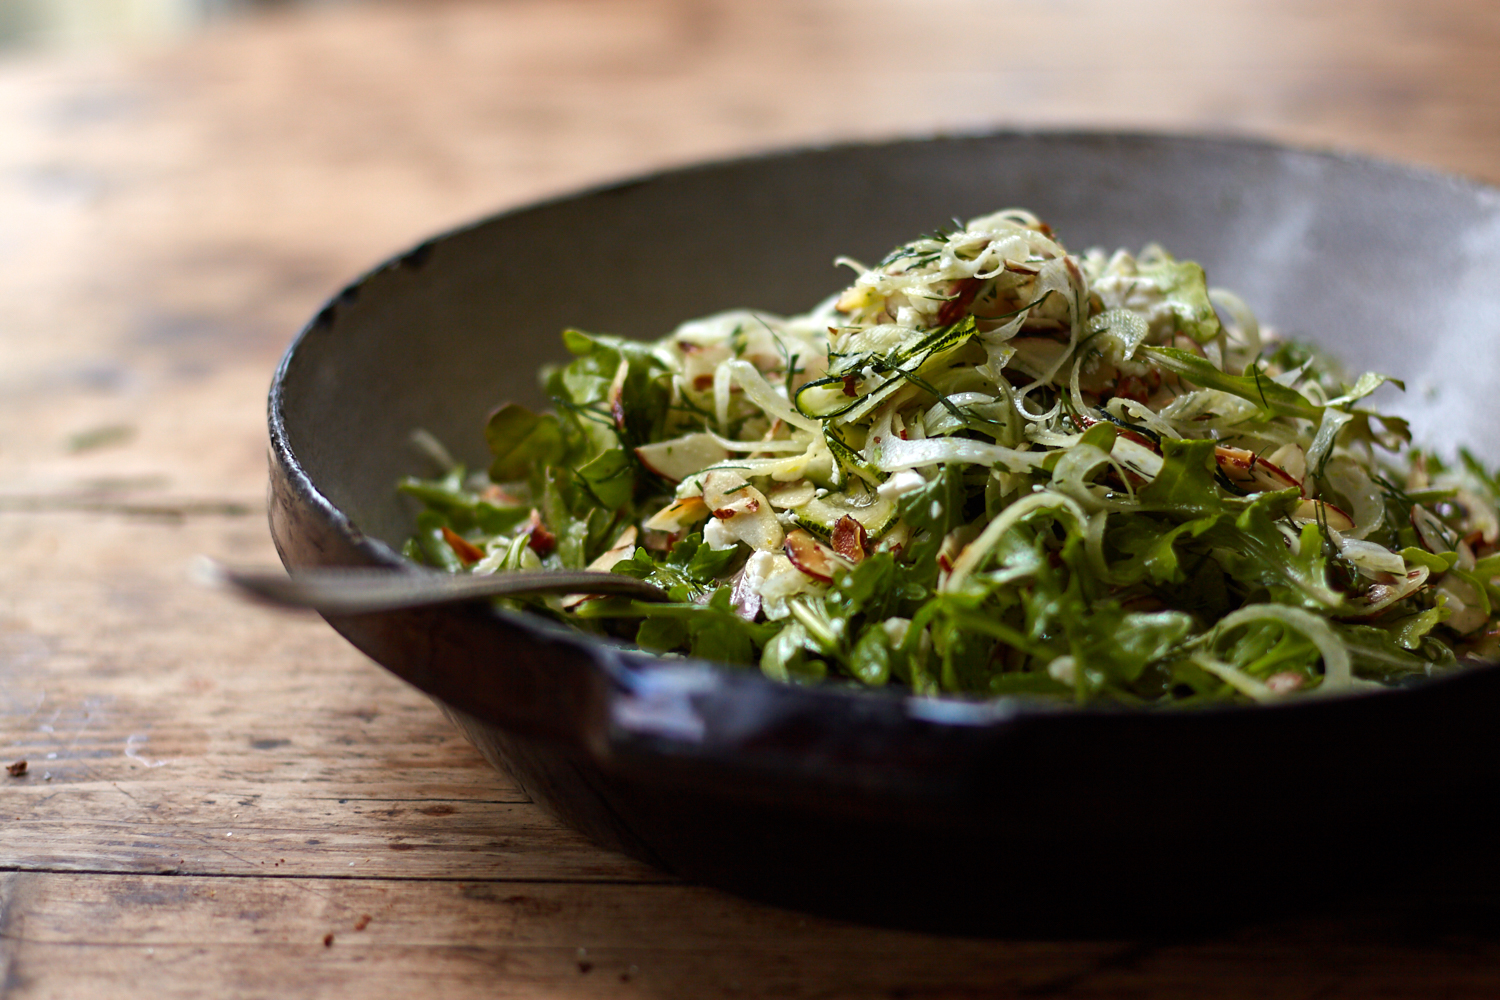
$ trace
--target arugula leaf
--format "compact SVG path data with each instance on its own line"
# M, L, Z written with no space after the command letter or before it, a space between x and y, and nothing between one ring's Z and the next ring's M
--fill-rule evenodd
M564 344L577 358L562 369L554 385L559 383L575 407L587 407L606 404L605 420L613 422L623 446L630 449L660 437L670 398L669 378L664 365L648 344L569 329L563 333ZM617 407L611 406L610 393L624 363L625 371Z
M827 664L814 656L819 651L807 634L805 627L796 621L780 630L763 648L759 666L767 676L782 681L823 679L827 672Z
M1410 650L1424 648L1419 638L1413 646L1409 646L1385 629L1368 625L1331 623L1350 653L1353 668L1358 675L1388 682L1413 675L1424 676L1431 671L1433 664L1425 657Z
M938 476L924 486L901 497L897 505L899 517L912 527L914 534L903 555L903 560L911 565L911 580L930 588L938 573L937 555L948 533L965 522L964 514L966 499L961 468L954 463L943 466Z
M882 622L876 621L866 627L855 642L848 666L851 674L867 686L882 686L890 679L895 653Z
M1434 627L1451 616L1452 610L1441 603L1430 608L1408 614L1377 621L1374 626L1380 629L1405 650L1414 651L1421 650L1428 635Z
M578 476L587 486L602 507L613 510L624 507L631 502L635 488L635 464L628 458L624 449L616 447L604 451L578 468Z
M1404 381L1373 372L1364 372L1356 381L1343 395L1330 400L1328 405L1334 407L1343 406L1363 398L1371 394L1383 384L1389 382L1405 392L1405 385Z
M491 479L497 483L525 479L537 468L559 463L564 459L566 451L562 431L557 418L551 415L539 415L518 404L510 403L496 410L487 421L485 434L493 459L489 472Z
M1165 255L1160 262L1138 266L1138 274L1154 281L1158 285L1174 315L1177 329L1193 338L1198 343L1208 343L1218 336L1222 328L1208 295L1207 280L1203 268L1193 261L1178 261Z
M1074 608L1069 618L1071 644L1076 661L1106 679L1100 690L1116 683L1132 690L1151 664L1164 660L1174 654L1193 631L1196 624L1192 616L1180 611L1126 613L1111 602L1087 608Z
M1314 522L1303 526L1296 547L1289 546L1275 523L1297 499L1295 489L1283 492L1263 494L1234 520L1232 532L1222 523L1216 527L1218 545L1213 555L1230 578L1241 584L1258 584L1267 588L1273 601L1311 610L1328 610L1341 606L1342 596L1329 585L1323 530Z
M717 551L702 541L702 535L693 535L688 538L698 540L699 544L683 568L687 576L701 583L707 584L726 575L730 567L744 556L737 546ZM672 550L674 558L678 548L686 547L687 539Z
M1279 416L1302 418L1318 422L1324 409L1310 401L1293 389L1276 383L1252 364L1246 370L1250 374L1230 375L1222 371L1207 359L1181 349L1146 345L1141 347L1138 353L1153 360L1162 367L1201 387L1217 389L1256 403L1269 413Z
M529 517L529 507L525 505L499 506L468 490L453 487L445 481L425 480L408 477L398 483L398 490L419 500L430 509L444 514L453 528L461 533L475 529L489 536L508 534Z
M414 538L423 560L427 564L451 573L467 572L465 565L445 539L442 529L448 526L447 519L441 514L435 511L425 511L418 515Z
M1161 443L1163 458L1163 467L1156 477L1138 492L1138 499L1143 509L1159 510L1182 514L1195 514L1222 510L1224 506L1215 476L1217 469L1214 441L1163 439Z
M1147 514L1112 515L1105 540L1111 549L1126 557L1109 565L1112 581L1121 586L1147 581L1157 585L1183 582L1188 578L1177 546L1180 540L1198 558L1207 558L1207 546L1190 546L1191 542L1218 526L1224 514L1218 512L1173 525L1169 519Z
M643 547L638 547L631 557L616 564L612 571L626 574L655 584L668 592L676 602L685 603L697 600L716 589L735 562L744 557L738 547L716 551L704 542L701 533L693 533L677 541L663 558L655 557Z

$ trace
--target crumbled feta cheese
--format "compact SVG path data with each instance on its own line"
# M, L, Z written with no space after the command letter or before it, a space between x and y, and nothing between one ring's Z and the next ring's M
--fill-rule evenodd
M900 646L904 641L911 623L910 619L899 617L890 617L883 622L882 626L892 647Z
M714 551L720 551L731 548L738 544L738 540L725 525L723 521L710 517L705 525L703 533L705 543Z
M926 479L919 473L914 470L902 470L893 475L878 487L877 492L882 499L893 501L906 494L921 488L926 485Z
M1076 681L1076 664L1073 657L1065 655L1054 658L1048 665L1047 672L1052 678L1066 685L1074 685Z

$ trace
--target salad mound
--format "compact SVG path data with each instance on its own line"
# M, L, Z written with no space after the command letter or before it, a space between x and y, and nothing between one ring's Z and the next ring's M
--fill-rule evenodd
M426 564L468 574L585 567L633 575L668 591L669 604L579 595L505 602L659 653L754 665L775 679L906 685L919 694L1017 695L1149 705L1275 700L1300 692L1339 692L1437 675L1497 651L1497 480L1465 451L1452 463L1410 447L1406 422L1361 404L1389 378L1367 373L1349 383L1319 350L1270 335L1235 295L1208 287L1202 267L1161 250L1069 253L1042 220L1013 208L899 246L871 268L843 259L858 275L846 290L799 317L736 310L688 322L653 344L566 330L571 362L543 373L554 413L505 404L488 419L491 468L475 477L446 461L443 476L399 485L425 505L405 554Z

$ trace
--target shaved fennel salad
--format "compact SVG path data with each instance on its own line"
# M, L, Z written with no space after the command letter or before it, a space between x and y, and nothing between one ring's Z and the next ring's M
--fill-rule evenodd
M506 602L654 652L756 666L775 679L906 686L918 694L1009 695L1146 705L1275 700L1301 692L1335 693L1437 675L1497 651L1497 480L1465 451L1453 462L1410 448L1406 423L1361 404L1389 378L1367 373L1350 382L1316 349L1272 336L1235 295L1209 287L1201 267L1160 250L1069 253L1041 219L1013 208L907 242L871 267L842 259L858 276L843 292L799 317L738 310L687 322L654 344L566 330L571 362L543 373L553 413L502 405L485 429L494 460L485 475L449 464L443 476L400 483L424 508L405 554L425 564L467 574L584 567L629 574L669 591L669 604L580 595Z

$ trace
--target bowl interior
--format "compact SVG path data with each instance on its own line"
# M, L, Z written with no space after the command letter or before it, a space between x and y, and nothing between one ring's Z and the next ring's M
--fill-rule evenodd
M306 331L283 368L281 400L287 441L314 485L367 536L397 547L410 529L413 512L391 488L400 475L428 472L408 439L414 428L428 429L474 468L487 462L481 431L487 411L508 400L541 405L537 368L564 356L558 333L567 326L645 338L659 337L685 319L731 307L803 311L849 280L832 262L840 254L868 261L917 233L1007 206L1028 207L1050 222L1070 249L1139 247L1150 240L1205 265L1212 283L1237 291L1268 326L1327 345L1355 372L1371 368L1406 379L1407 393L1383 390L1378 404L1411 418L1416 438L1448 451L1463 443L1491 460L1500 459L1500 410L1488 404L1500 367L1500 224L1494 191L1386 164L1239 141L1113 135L1005 134L806 151L679 171L505 214L425 244L350 288Z

